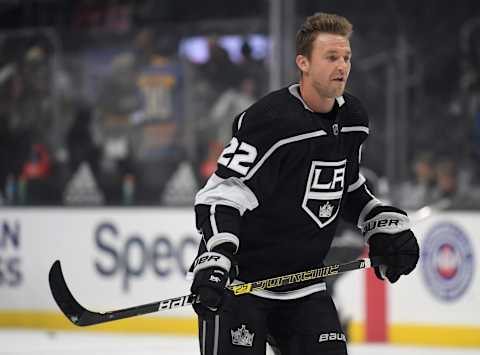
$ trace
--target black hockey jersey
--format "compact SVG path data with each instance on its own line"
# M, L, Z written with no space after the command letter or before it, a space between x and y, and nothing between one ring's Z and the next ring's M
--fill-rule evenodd
M360 223L369 210L381 202L369 193L365 186L365 180L359 172L361 146L369 133L367 113L358 99L347 93L336 99L333 110L328 114L314 113L301 98L298 83L267 95L235 118L233 125L233 137L219 158L217 171L197 194L195 204L197 224L203 239L199 251L212 250L223 243L229 243L237 249L236 256L239 266L239 281L253 281L320 267L329 249L340 217L354 224ZM324 289L324 283L291 286L273 291L259 291L258 296L273 298L295 298Z

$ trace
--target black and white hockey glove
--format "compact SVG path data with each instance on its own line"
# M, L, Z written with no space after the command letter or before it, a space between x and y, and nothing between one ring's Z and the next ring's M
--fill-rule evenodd
M226 287L237 275L238 269L233 257L230 253L223 251L206 251L195 259L193 272L194 276L191 288L191 292L199 296L199 303L192 305L197 314L205 317L214 314L218 312L223 303L226 291Z
M366 242L370 245L369 257L381 256L385 258L386 262L385 267L381 266L375 268L375 273L378 278L382 280L386 277L392 284L399 279L401 275L406 275L413 271L419 259L419 246L416 238L410 227L409 218L405 212L397 208L389 206L377 206L367 215L364 221L360 226Z

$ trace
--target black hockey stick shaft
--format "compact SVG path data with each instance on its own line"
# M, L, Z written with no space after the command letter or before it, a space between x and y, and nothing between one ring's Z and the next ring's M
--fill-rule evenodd
M83 307L75 298L70 291L65 281L59 259L53 263L49 273L49 281L51 292L57 304L66 317L74 324L78 326L85 326L99 324L121 319L187 306L197 302L198 297L193 294L185 295L160 301L107 312L99 312L91 311ZM381 265L383 260L380 258L365 258L342 264L337 264L325 266L320 268L258 281L227 286L236 295L240 295L260 290L268 289L322 278L339 274L344 272L372 267Z

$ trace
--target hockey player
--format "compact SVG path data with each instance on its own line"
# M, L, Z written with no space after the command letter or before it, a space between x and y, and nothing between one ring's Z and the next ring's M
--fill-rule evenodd
M384 270L375 270L378 277L394 282L414 269L418 260L419 248L405 211L383 204L367 190L364 178L359 172L361 146L369 134L367 112L356 97L344 91L351 67L351 51L349 40L353 25L339 15L320 13L307 18L296 35L296 63L300 72L300 82L271 93L238 115L233 121L233 137L219 158L217 170L198 193L195 202L196 224L202 236L198 255L192 266L194 276L191 291L199 296L201 302L194 306L199 318L199 338L202 355L251 354L265 354L267 338L273 339L282 354L296 355L317 354L342 355L347 353L345 337L341 329L335 307L322 282L301 283L235 297L224 289L231 282L252 281L321 267L329 248L340 218L360 227L370 250L370 256L385 256L387 261Z

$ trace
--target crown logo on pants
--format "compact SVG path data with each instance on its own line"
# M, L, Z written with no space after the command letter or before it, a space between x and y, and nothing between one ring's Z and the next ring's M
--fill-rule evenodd
M231 329L232 343L234 345L236 345L248 347L252 347L253 345L253 340L255 333L250 333L248 329L246 329L246 325L242 324L241 328L239 328L235 331Z

